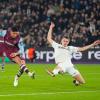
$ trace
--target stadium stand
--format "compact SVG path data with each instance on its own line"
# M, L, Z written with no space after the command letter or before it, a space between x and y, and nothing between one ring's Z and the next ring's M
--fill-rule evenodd
M87 44L89 44L95 40L100 39L100 9L99 0L0 0L0 24L4 30L11 26L16 25L19 27L19 31L21 32L21 35L24 39L24 41L26 45L26 47L30 47L33 46L37 48L40 47L44 47L48 46L47 40L46 38L50 22L52 21L55 22L56 26L54 32L54 39L57 41L59 41L62 35L66 35L70 37L71 39L71 44L75 46L83 46ZM56 34L56 38L55 36Z

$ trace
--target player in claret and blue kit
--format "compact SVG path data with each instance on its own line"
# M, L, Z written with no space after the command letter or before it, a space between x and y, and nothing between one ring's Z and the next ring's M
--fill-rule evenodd
M30 77L34 78L35 73L34 72L30 72L26 66L24 58L23 59L20 55L20 50L18 46L20 41L20 35L17 27L13 27L8 30L7 31L4 37L3 38L4 40L3 41L5 42L1 43L0 48L3 48L0 50L0 54L3 54L1 53L5 52L6 56L12 61L16 63L20 66L20 69L15 77L14 82L14 86L17 86L18 85L18 81L19 77L24 73L22 72L26 72Z

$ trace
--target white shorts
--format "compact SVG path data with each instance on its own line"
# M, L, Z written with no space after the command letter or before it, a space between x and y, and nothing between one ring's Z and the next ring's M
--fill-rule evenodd
M79 71L74 68L74 66L67 66L67 63L65 62L61 63L59 63L58 66L58 68L53 70L53 72L55 75L59 73L60 71L65 73L68 72L71 76L75 76L80 73L79 72Z

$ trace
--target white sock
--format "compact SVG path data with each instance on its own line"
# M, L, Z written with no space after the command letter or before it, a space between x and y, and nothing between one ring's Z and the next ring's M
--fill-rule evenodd
M32 76L32 73L30 72L27 73L29 74L27 75Z
M54 69L53 72L54 75L57 75L59 71L58 69Z

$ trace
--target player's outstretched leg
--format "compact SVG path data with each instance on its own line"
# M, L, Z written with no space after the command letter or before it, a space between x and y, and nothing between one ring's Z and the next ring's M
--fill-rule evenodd
M53 72L49 69L46 69L46 71L50 76L54 77L55 76Z
M15 77L14 81L14 85L15 87L18 86L18 81L19 77L23 74L24 71L21 69L20 69Z
M74 79L73 83L77 86L81 84L85 84L85 81L81 74L80 73L74 76L75 81Z
M18 86L18 79L17 74L14 79L14 87Z
M24 73L22 72L26 72L28 75L29 76L33 79L35 78L35 72L30 72L26 66L22 64L20 67L20 69L16 76L15 75L14 84L15 87L18 86L18 81L19 77Z
M52 71L48 69L46 69L46 71L49 75L53 77L60 73L61 75L63 73L60 67L56 66L53 71Z
M34 79L35 77L35 72L30 72L26 66L27 65L22 64L21 67L22 70L28 74L28 76L29 76Z
M82 76L78 70L76 70L76 75L72 77L76 80L73 81L73 83L77 86L81 84L84 84L85 82L84 78Z
M25 61L22 61L20 57L18 56L17 56L13 58L13 62L14 60L19 66L20 64L20 69L16 76L15 77L14 82L14 86L18 86L18 81L19 77L24 73L22 72L26 72L28 75L29 76L34 79L35 77L35 72L30 72L26 66Z
M81 84L84 84L85 82L84 78L81 76L80 72L73 67L69 67L67 70L68 73L74 78L73 82L75 86L77 86Z

